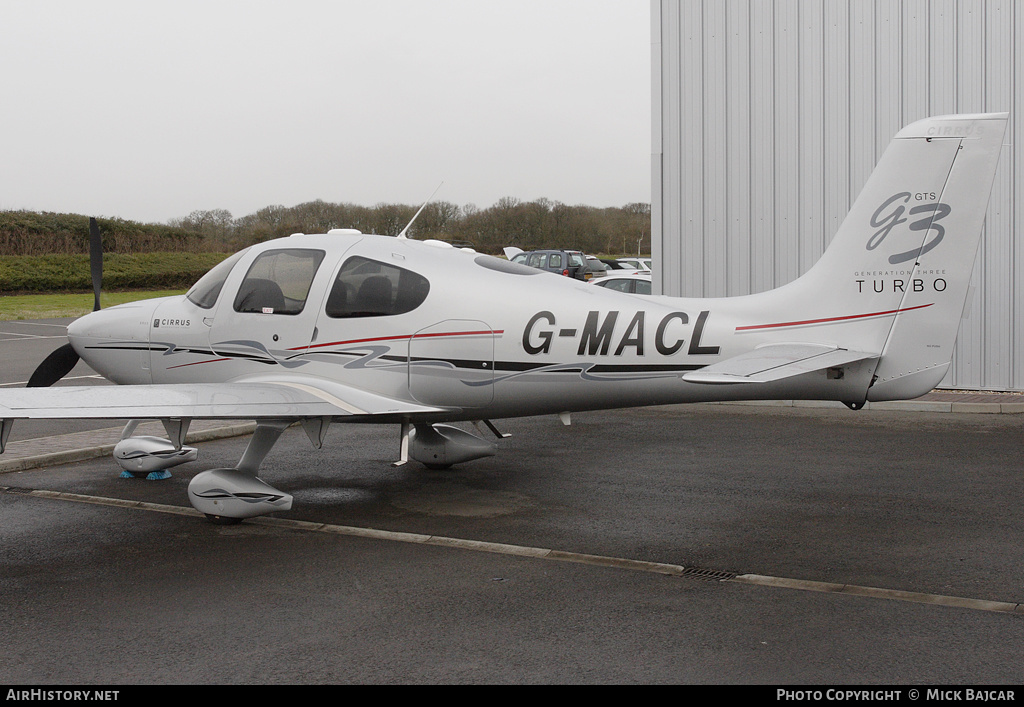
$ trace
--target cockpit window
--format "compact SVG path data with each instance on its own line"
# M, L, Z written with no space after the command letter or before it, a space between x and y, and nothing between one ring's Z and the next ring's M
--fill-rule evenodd
M357 256L348 259L339 272L327 301L326 314L333 318L367 317L396 315L412 311L424 301L429 291L429 282L418 274L402 268Z
M249 269L234 300L234 310L241 313L254 313L296 315L303 310L313 279L325 255L325 251L308 249L283 249L266 251L258 256Z
M196 282L186 294L187 299L196 305L204 309L210 309L215 305L225 281L233 267L249 249L245 249L232 255L214 267Z

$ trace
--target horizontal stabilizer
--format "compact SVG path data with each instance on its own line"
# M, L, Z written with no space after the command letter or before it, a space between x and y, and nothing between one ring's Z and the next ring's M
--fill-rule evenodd
M766 383L792 377L819 370L841 366L858 361L878 358L879 354L860 352L826 345L810 344L774 344L760 347L749 352L683 375L685 381L694 383L721 384Z

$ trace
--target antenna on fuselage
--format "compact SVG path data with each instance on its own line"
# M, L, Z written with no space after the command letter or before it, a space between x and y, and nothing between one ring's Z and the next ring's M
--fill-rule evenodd
M401 239L407 239L407 232L412 225L426 206L430 203L434 196L444 183L443 180L423 204L410 221L397 237Z

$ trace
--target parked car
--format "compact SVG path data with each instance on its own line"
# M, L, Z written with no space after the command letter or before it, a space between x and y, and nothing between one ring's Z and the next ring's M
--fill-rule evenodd
M618 261L629 266L634 268L639 271L644 272L651 272L651 258L637 258L619 258Z
M518 263L581 280L588 280L592 275L587 268L585 256L579 251L553 250L536 250L514 253L508 257L510 261ZM506 255L510 253L513 249L506 249Z
M643 274L648 273L648 271L639 269L627 263L622 262L616 259L611 259L601 258L601 262L607 266L609 275L614 274Z
M607 277L597 280L592 281L591 284L609 289L631 294L648 295L652 294L652 278L650 274L646 274L610 273Z
M609 267L595 256L586 255L585 258L587 268L590 273L592 278L601 277L605 277L608 273Z
M631 267L631 266L616 259L606 258L600 258L599 260L608 267L609 271L625 270L626 271L634 271L637 269Z

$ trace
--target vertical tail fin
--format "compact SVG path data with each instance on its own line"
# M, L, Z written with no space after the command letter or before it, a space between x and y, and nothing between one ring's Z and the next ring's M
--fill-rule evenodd
M853 333L858 349L881 353L868 400L904 399L925 394L941 381L949 367L978 248L980 235L1008 120L1008 113L932 117L909 125L896 134L821 260L801 278L777 291L791 304L800 300L802 310L821 313L821 322L842 323L844 344Z

